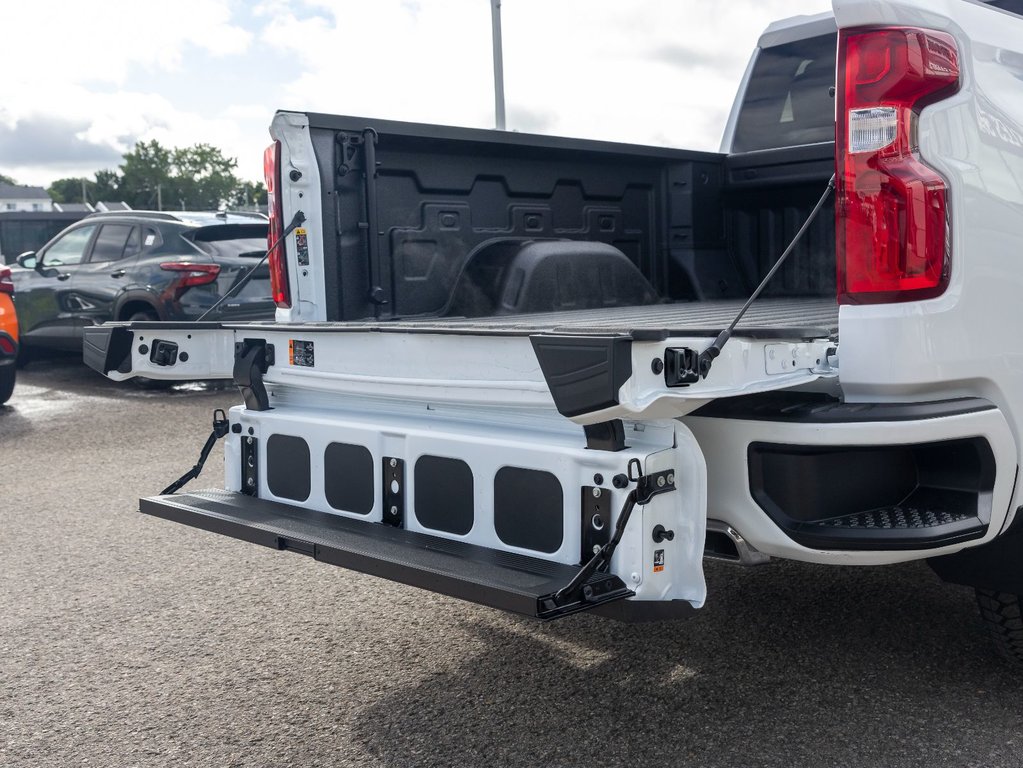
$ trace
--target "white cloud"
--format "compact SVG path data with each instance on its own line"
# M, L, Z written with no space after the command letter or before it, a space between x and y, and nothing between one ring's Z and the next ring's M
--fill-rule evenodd
M0 48L0 125L9 129L31 117L75 125L74 143L123 152L137 137L179 146L205 140L238 157L240 175L259 179L266 128L276 107L489 128L493 123L490 4L484 0L266 0L249 8L233 0L176 0L175 4L106 0L102 4L4 2L2 16L5 43ZM715 150L738 82L760 32L773 19L828 10L829 0L629 0L502 0L508 128L517 130ZM45 184L61 175L89 173L98 167L33 163L7 159L0 145L0 170L28 182ZM218 71L250 86L242 97L228 89L221 100L201 68L194 65L195 56L214 57Z

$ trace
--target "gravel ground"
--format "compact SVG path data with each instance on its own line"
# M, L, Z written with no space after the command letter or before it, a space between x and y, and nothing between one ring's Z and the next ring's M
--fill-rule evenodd
M1023 676L1012 674L990 650L969 590L943 585L921 564L872 570L779 563L755 570L709 565L709 605L690 620L630 626L583 615L544 625L137 514L137 496L156 492L190 466L207 434L211 410L238 402L233 390L188 387L155 394L111 383L70 360L49 360L22 370L13 400L0 413L0 766L610 766L1018 766L1023 764ZM217 451L196 487L219 487L223 476Z

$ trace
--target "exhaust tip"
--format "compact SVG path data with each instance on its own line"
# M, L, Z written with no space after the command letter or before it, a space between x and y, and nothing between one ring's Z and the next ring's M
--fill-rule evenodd
M716 520L708 520L706 533L704 558L748 566L762 565L770 561L770 557L760 552L745 540L737 530L726 523Z

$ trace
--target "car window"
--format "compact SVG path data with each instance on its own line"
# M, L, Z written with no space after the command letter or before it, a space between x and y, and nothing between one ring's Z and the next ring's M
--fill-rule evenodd
M134 226L123 224L104 224L94 242L89 262L96 262L115 261L137 252L137 247L133 253L126 253L128 242L135 230Z
M42 265L50 267L64 266L79 264L82 260L86 248L96 228L96 225L87 225L75 229L63 235L48 247L42 257Z
M739 152L803 145L834 140L834 100L829 90L835 85L836 52L836 35L829 34L764 49L758 54L738 118L732 151Z
M133 227L124 250L124 257L126 258L137 255L141 252L141 229L138 227Z
M159 231L153 228L145 227L142 245L143 250L157 247L163 244L163 239Z

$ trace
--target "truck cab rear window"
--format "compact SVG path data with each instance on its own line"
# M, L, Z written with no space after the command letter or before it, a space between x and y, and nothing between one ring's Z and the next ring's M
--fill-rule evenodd
M834 141L834 100L829 90L835 83L836 55L836 35L829 34L760 50L756 61L737 122L732 152L742 152Z

